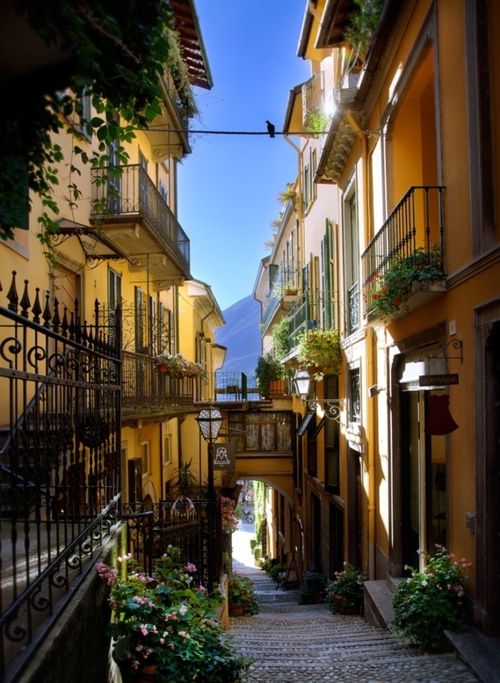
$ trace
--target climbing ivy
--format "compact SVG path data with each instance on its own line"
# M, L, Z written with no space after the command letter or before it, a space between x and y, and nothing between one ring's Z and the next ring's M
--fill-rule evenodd
M108 145L118 142L120 163L127 163L123 143L133 139L135 130L144 127L159 114L162 97L160 82L166 65L173 76L181 102L190 116L194 111L194 104L176 36L172 29L172 15L165 0L17 0L16 7L39 37L49 46L57 46L63 60L49 68L36 70L3 85L4 106L0 113L2 136L0 143L0 240L12 237L14 227L24 225L28 208L27 189L33 190L41 199L45 211L39 219L42 229L39 238L47 243L50 233L58 230L51 216L60 210L52 194L58 183L58 165L64 162L62 150L53 137L64 128L74 137L73 154L95 166L106 166L109 160ZM88 120L82 117L81 92L90 95L94 113ZM78 141L96 135L98 148L88 155ZM70 188L73 201L79 196L76 182ZM73 174L80 173L72 160L66 160Z

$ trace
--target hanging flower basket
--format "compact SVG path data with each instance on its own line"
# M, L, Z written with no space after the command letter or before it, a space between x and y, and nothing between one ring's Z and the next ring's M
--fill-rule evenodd
M298 358L299 364L310 372L315 379L322 379L324 374L338 374L341 357L340 337L337 330L326 330L318 329L303 332L298 338Z
M180 353L174 354L170 354L166 353L155 356L155 363L157 372L166 374L173 379L195 378L199 378L206 381L207 377L206 369L200 364L186 359Z

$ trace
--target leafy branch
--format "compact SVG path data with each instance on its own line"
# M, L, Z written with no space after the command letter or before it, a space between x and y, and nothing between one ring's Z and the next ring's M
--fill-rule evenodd
M49 46L58 47L61 59L58 63L4 83L4 99L10 104L0 112L0 122L4 134L0 143L0 239L12 238L14 227L25 225L29 208L28 189L40 197L43 209L40 219L42 244L49 245L51 234L57 232L58 225L54 218L60 210L52 194L59 181L57 166L64 161L62 150L54 138L64 129L78 141L95 136L99 146L89 154L80 144L73 145L73 153L85 164L102 167L109 163L109 145L117 144L120 164L128 160L123 144L134 139L136 129L145 127L161 112L162 92L160 85L167 65L172 72L180 99L189 117L195 110L188 78L172 23L171 12L162 0L129 0L119 3L108 0L83 0L77 3L47 3L40 0L18 0L16 6L34 32ZM84 91L90 96L95 115L85 120L81 105L81 95ZM72 160L70 169L77 170ZM79 120L78 128L71 122Z

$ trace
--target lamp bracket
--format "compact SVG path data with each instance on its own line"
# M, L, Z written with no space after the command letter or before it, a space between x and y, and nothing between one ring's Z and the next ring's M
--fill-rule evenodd
M344 399L320 399L312 398L306 400L307 409L311 411L315 410L318 407L322 408L327 418L335 420L340 424L341 418L341 412L344 406Z
M425 356L425 358L430 359L454 360L460 360L461 363L463 363L463 341L459 339L452 339L446 344L445 349L450 348L459 351L459 355L455 356L446 355L440 355L440 351Z

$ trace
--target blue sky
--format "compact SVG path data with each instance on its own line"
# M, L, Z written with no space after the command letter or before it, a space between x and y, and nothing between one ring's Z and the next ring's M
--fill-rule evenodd
M191 272L193 277L210 284L222 310L252 293L260 260L266 253L265 243L272 235L271 223L279 216L278 195L297 174L297 154L281 135L273 139L266 136L190 135L192 153L180 164L178 184L179 221L191 240ZM198 15L214 83L211 91L195 89L200 116L191 121L191 128L197 130L266 131L266 119L273 122L280 131L282 127L290 89L309 77L309 64L296 55L305 4L305 0L195 0Z

